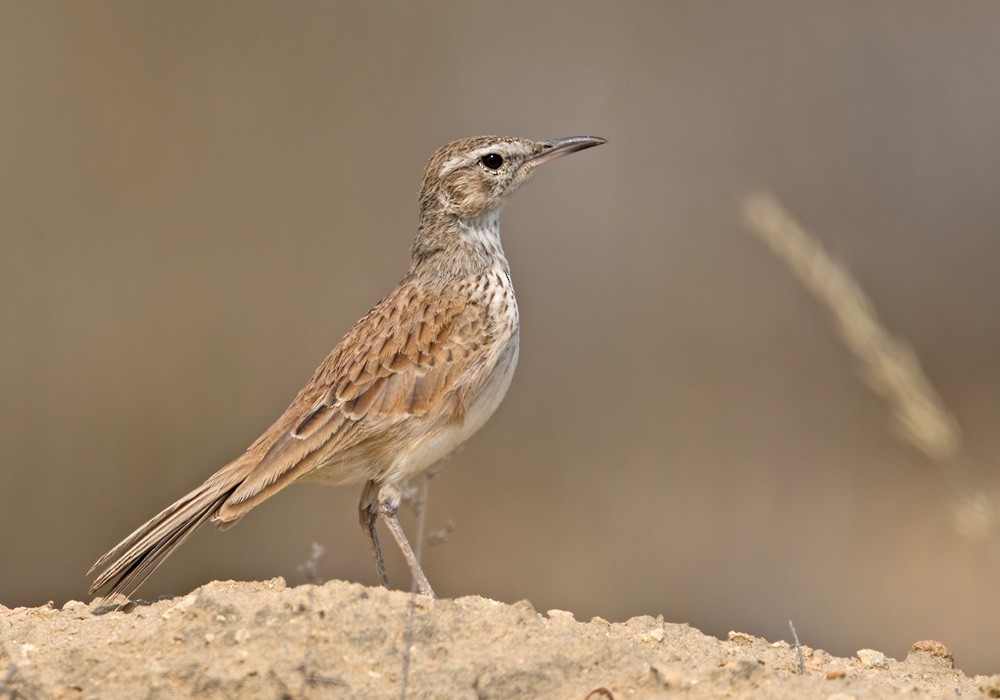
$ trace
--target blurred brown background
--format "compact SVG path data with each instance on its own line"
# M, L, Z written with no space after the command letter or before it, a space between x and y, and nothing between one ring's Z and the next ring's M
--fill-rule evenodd
M0 402L4 469L0 497L0 602L11 607L85 598L87 566L122 536L244 449L281 410L346 329L402 276L408 261L421 168L433 149L456 137L495 132L541 138L582 133L605 136L609 144L548 166L506 209L503 230L522 309L522 361L505 404L432 485L428 526L455 525L445 544L427 551L425 568L441 596L481 595L616 620L657 612L719 636L731 629L787 640L790 618L804 643L844 655L869 646L900 658L918 638L944 641L967 672L1000 671L1000 552L996 513L1000 362L1000 195L1000 6L995 3L842 2L436 3L10 2L0 4ZM758 189L773 192L865 288L890 332L910 343L963 433L958 458L939 465L894 437L888 405L868 388L821 306L742 224L738 198ZM306 580L300 569L315 541L326 546L319 574L372 584L376 577L354 510L360 490L293 487L225 534L200 532L141 589L144 597L183 592L214 578ZM956 528L956 503L978 504L978 528ZM405 567L393 551L394 583L406 588Z

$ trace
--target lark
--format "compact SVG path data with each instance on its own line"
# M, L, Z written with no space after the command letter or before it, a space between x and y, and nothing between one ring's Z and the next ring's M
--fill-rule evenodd
M381 519L401 549L420 594L435 595L397 519L403 484L446 456L483 426L499 405L511 382L519 351L519 317L508 263L501 244L498 215L508 198L529 179L538 166L561 156L605 143L601 137L578 136L538 141L496 135L454 141L435 152L426 166L421 188L419 224L408 272L399 284L355 325L333 349L281 416L240 456L144 524L96 562L89 573L100 570L89 590L111 600L131 595L162 562L199 527L210 520L223 529L232 526L255 507L295 481L315 481L333 485L364 484L359 507L360 522L370 544L382 586L389 585L376 527Z

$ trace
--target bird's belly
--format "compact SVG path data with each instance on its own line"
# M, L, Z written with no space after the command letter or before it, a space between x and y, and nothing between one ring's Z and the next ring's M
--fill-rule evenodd
M518 359L519 343L516 331L502 351L491 373L465 410L464 419L460 421L450 421L422 435L405 450L398 454L392 465L379 480L385 482L402 481L418 474L449 454L481 428L498 408L510 385Z

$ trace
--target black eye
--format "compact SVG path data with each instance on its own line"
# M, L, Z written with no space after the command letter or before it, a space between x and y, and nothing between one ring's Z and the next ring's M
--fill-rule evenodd
M502 156L496 153L489 153L481 157L480 161L483 166L491 170L497 170L503 165L504 161Z

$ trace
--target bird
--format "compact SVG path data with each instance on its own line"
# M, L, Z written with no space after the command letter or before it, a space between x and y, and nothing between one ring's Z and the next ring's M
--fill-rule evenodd
M507 393L519 354L519 315L507 260L500 240L499 215L508 198L532 176L537 167L562 156L606 143L605 139L593 136L574 136L538 141L506 136L483 136L453 141L433 153L424 170L419 199L419 219L409 269L397 286L361 318L331 351L284 412L247 450L191 491L147 521L99 559L87 574L96 575L88 591L106 601L128 599L166 558L200 526L212 520L221 530L233 525L261 503L297 480L338 485L363 484L358 517L373 554L380 585L389 587L376 525L381 520L403 553L418 593L434 597L434 592L396 517L406 482L448 455L484 425Z

